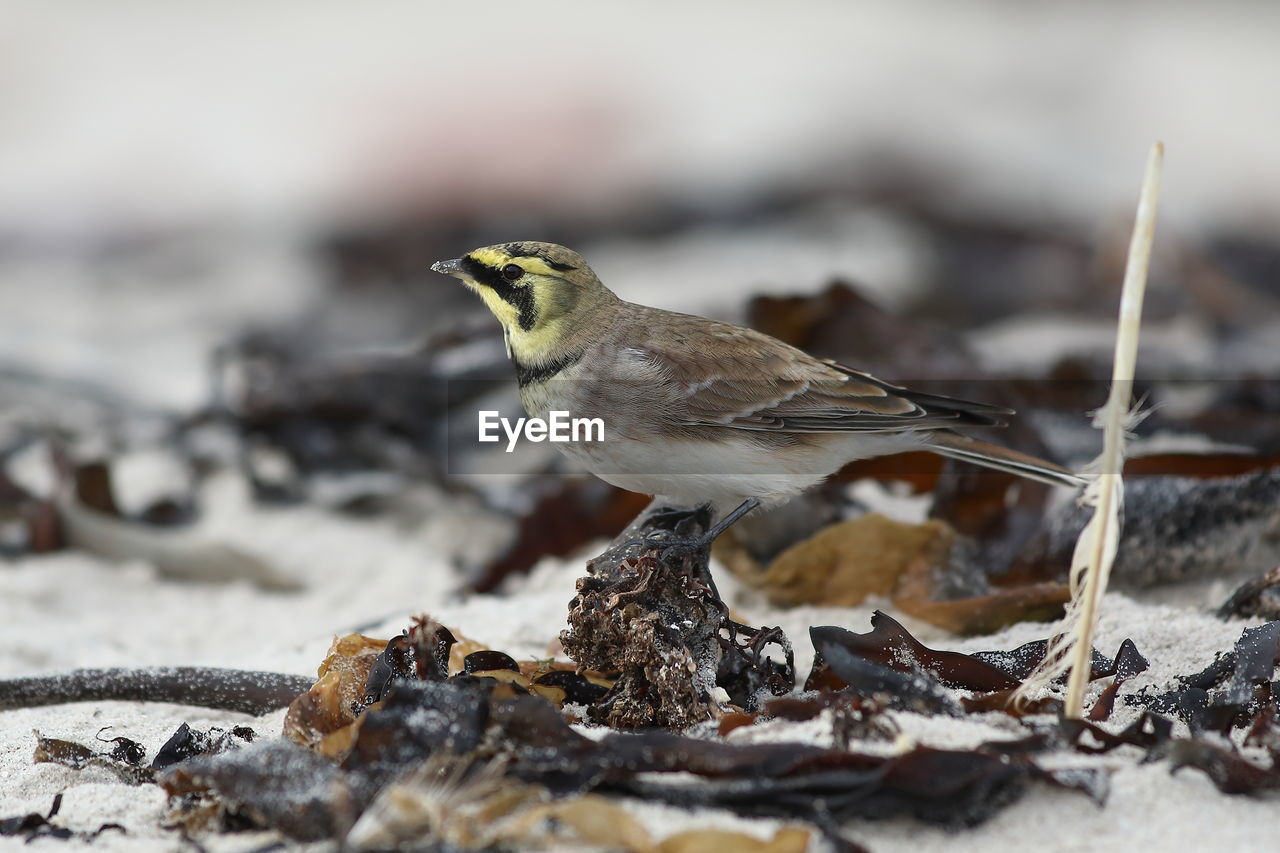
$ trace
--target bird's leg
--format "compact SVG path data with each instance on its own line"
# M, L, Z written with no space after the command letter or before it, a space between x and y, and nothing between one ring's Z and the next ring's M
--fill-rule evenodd
M643 546L652 546L656 543L675 539L681 542L690 537L680 535L681 528L691 524L698 529L710 524L712 508L711 504L705 504L694 508L662 506L644 512L633 521L624 534L633 532L637 535L611 545L611 548L627 548Z
M621 549L636 547L657 551L657 558L660 563L670 566L678 561L690 560L716 600L721 598L708 567L706 557L715 539L731 526L759 505L759 499L751 496L700 535L694 536L681 536L664 530L654 531L642 537L625 540L612 546L609 554ZM694 510L679 510L663 507L646 516L642 524L648 527L654 518L677 519L676 526L685 519L694 518L697 514L709 509L709 504Z
M649 538L642 540L642 544L655 545L660 548L660 559L665 563L671 556L688 557L703 551L709 551L712 544L723 532L759 505L759 500L752 496L745 501L701 534L693 537Z
M750 497L715 524L701 537L708 546L726 530L743 517L760 505L759 498Z
M722 533L748 513L760 505L759 498L750 497L700 535L692 537L679 537L655 536L651 533L639 538L626 540L615 547L624 547L642 545L660 545L664 556L670 551L677 549L689 553L708 548ZM660 508L645 518L646 525L655 518L665 520L673 517L678 521L690 517L706 508L706 506L693 510Z
M681 522L694 517L705 508L705 506L692 509L664 506L655 509L645 517L644 522L645 526L651 526L665 529L674 530Z

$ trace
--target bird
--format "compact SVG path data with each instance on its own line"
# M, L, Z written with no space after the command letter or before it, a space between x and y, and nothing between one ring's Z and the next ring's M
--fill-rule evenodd
M555 446L595 476L619 488L655 497L654 505L679 513L709 506L713 523L699 541L705 545L756 507L774 507L826 478L852 460L921 449L1054 485L1081 487L1083 478L1059 465L962 434L957 428L1002 425L1012 409L914 391L829 359L818 358L775 338L750 328L625 301L605 286L581 255L549 242L525 241L490 245L432 265L432 271L457 278L478 295L500 323L525 410L533 418L545 419L554 411L602 421L603 440L560 442Z

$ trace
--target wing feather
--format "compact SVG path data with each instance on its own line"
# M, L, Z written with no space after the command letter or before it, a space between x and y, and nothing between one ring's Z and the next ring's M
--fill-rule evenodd
M916 393L828 360L820 360L764 334L745 328L661 311L663 317L650 319L644 344L627 347L632 356L643 360L650 371L661 377L668 393L664 408L668 416L680 426L722 426L740 430L809 433L844 432L889 432L907 429L935 429L965 425L995 425L1009 409L940 396Z

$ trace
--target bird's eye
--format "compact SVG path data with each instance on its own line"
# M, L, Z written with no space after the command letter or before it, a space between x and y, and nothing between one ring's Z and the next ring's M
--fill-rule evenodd
M506 280L514 282L522 276L525 272L523 268L516 264L507 264L502 268L501 273Z

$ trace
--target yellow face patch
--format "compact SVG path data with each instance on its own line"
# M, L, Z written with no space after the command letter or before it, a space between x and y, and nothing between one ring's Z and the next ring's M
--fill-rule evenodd
M511 260L508 254L494 248L481 248L468 253L470 257L479 262L495 268L500 268Z
M474 260L499 270L508 263L515 263L525 270L526 274L552 276L556 276L557 272L542 259L535 257L514 257L498 249L492 248L484 248L473 251L469 254Z
M467 286L478 293L488 308L502 324L509 354L526 363L535 363L555 351L562 331L560 319L549 319L545 317L554 289L566 286L560 274L540 258L526 256L514 257L499 248L476 249L468 254L471 259L494 270L500 270L508 264L516 264L525 271L524 276L510 286L527 290L541 321L529 329L522 328L520 310L489 285L469 279L463 279Z
M518 321L519 313L515 306L498 296L496 292L487 286L481 285L469 280L465 280L466 286L478 293L485 304L500 322L505 329L514 328L519 331Z

